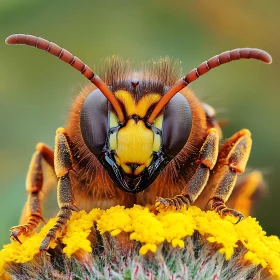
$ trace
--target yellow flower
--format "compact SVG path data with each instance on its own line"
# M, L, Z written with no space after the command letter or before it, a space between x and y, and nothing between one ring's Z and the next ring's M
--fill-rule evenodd
M122 230L126 232L132 231L131 230L131 220L124 206L115 206L105 211L98 221L97 222L97 228L100 232L101 234L106 232L110 232L114 236L121 232Z
M236 252L242 252L240 256L239 265L246 267L248 263L255 266L260 272L260 266L271 275L280 279L280 239L275 236L267 236L255 218L248 217L236 225L227 219L221 219L219 215L212 211L203 211L196 207L192 206L188 210L184 209L177 211L172 209L162 210L156 214L152 212L146 207L136 205L132 208L126 208L118 205L107 210L94 209L89 213L82 211L73 214L67 225L67 232L60 240L64 245L63 252L68 258L82 251L91 253L94 248L88 238L94 224L101 235L100 242L102 242L102 236L108 232L111 236L112 240L122 233L128 236L130 240L139 246L139 256L147 254L162 254L165 244L170 244L176 250L186 250L181 252L187 252L186 245L195 238L195 232L201 236L199 240L203 246L212 246L212 251L224 255L225 262L231 259ZM49 228L53 226L55 220L53 219L38 232L29 237L21 237L22 243L14 242L5 246L0 253L0 277L4 275L7 266L12 263L24 264L30 262L40 254L39 247ZM101 262L106 262L106 258L98 256ZM55 248L54 241L50 247ZM109 252L105 256L110 257ZM92 252L91 257L95 258Z
M92 252L91 243L87 238L91 231L94 222L100 218L103 212L99 209L93 209L88 215L85 211L81 211L72 215L72 216L67 226L67 230L65 235L62 239L62 243L66 245L63 250L63 251L69 259L72 254L81 249L87 252Z

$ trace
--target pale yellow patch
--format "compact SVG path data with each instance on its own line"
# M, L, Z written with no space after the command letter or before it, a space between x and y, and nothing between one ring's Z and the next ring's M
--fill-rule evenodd
M156 134L154 136L153 151L158 152L160 148L161 144L161 139L160 135Z
M111 150L116 150L117 148L117 132L116 132L112 134L111 133L109 140Z
M162 130L163 119L163 115L160 115L160 116L156 118L153 124L153 126L161 130Z
M113 113L111 111L110 115L109 120L110 118L110 128L115 127L117 127L119 125L117 116Z

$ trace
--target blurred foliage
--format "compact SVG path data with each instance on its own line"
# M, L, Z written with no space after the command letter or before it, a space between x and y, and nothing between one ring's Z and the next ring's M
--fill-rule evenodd
M8 242L9 228L17 224L22 207L27 197L25 193L25 177L31 156L37 143L41 141L53 146L56 127L64 126L72 99L87 82L84 77L57 59L32 48L16 46L5 46L4 39L12 33L22 33L38 35L67 48L91 66L98 67L101 58L116 54L133 60L136 68L144 61L167 55L181 59L184 74L212 56L226 50L238 47L254 47L263 48L270 52L275 62L269 66L256 61L241 61L220 67L214 70L191 85L201 100L209 103L220 112L219 116L230 121L229 125L225 130L225 138L244 127L249 128L252 132L254 142L248 168L262 169L269 187L267 196L258 203L256 216L268 233L280 235L279 213L280 193L277 174L280 167L279 157L280 153L279 107L280 101L277 78L280 69L279 56L279 1L226 1L219 0L207 1L164 0L148 1L109 0L103 1L90 0L78 1L40 1L0 0L0 37L2 41L0 45L1 60L0 93L0 124L1 128L0 161L1 168L0 211L1 222L0 243Z

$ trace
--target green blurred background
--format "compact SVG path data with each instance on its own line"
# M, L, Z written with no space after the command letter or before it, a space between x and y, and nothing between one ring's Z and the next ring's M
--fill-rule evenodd
M268 233L280 235L279 211L280 203L279 173L280 165L280 148L279 111L280 97L278 88L280 64L279 59L279 23L280 1L233 1L213 0L209 1L163 0L151 1L147 0L137 1L76 1L0 0L0 51L1 55L0 76L0 124L1 128L0 161L1 182L0 189L0 244L7 243L9 239L9 228L17 224L22 207L27 197L25 193L25 177L31 157L36 144L41 141L53 146L56 127L64 126L73 97L87 82L84 77L59 60L33 48L18 46L5 46L4 39L12 33L23 33L32 34L46 38L68 49L91 66L99 67L100 59L114 54L133 59L136 69L143 61L167 55L181 59L183 72L187 72L215 54L238 47L255 47L262 48L270 52L274 60L273 65L266 65L256 61L240 61L226 65L212 71L191 85L201 100L210 104L221 112L220 117L230 120L230 124L225 130L225 138L244 127L249 128L252 132L254 144L248 167L262 170L269 187L268 195L257 204L256 216Z

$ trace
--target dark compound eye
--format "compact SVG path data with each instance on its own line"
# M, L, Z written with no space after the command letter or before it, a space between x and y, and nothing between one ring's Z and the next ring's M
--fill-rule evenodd
M177 93L170 101L165 108L163 122L163 143L165 151L168 155L174 157L179 153L186 143L190 134L191 129L192 125L192 115L190 106L186 98L181 94Z
M80 122L81 132L84 140L87 146L93 154L100 154L104 148L108 132L108 100L101 91L97 89L90 93L85 100L82 109L80 116Z

